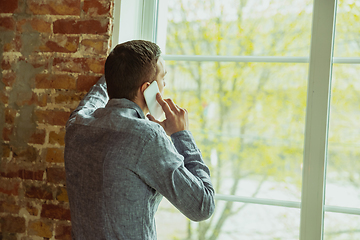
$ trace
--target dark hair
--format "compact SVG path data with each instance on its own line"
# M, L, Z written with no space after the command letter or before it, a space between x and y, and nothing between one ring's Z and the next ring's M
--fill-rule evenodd
M117 45L110 53L105 63L105 75L108 94L110 99L115 98L126 98L133 101L140 86L147 81L151 82L156 79L157 72L156 70L157 62L160 56L161 52L160 48L154 43L142 40L133 40Z

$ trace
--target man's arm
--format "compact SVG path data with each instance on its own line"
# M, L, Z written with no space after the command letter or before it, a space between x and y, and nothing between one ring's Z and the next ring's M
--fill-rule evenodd
M155 120L150 114L148 117L151 121L159 123L165 131L167 135L171 136L173 144L168 140L166 136L157 136L143 150L148 162L143 164L144 169L151 168L147 172L142 173L147 183L158 191L163 195L186 216L192 220L197 221L205 220L211 216L215 208L214 197L214 190L210 178L210 172L203 160L200 151L196 145L192 135L188 129L188 114L186 110L178 106L170 99L163 100L159 93L157 99L165 113L166 119L162 122Z
M190 131L182 131L172 134L171 138L174 145L177 150L184 158L184 166L195 176L201 180L206 188L214 194L213 187L210 178L210 171L203 161L201 152L197 147Z
M186 199L182 207L186 209L186 215L191 219L197 221L206 219L210 217L215 209L214 196L215 192L210 179L210 171L202 159L202 155L200 151L197 147L193 138L192 134L188 131L181 131L171 135L172 142L177 150L184 158L183 162L185 167L196 179L195 184L193 182L191 185L191 189L184 189L183 194ZM191 209L190 205L194 205L195 209ZM185 179L187 177L185 173L184 175ZM192 196L195 194L197 197Z
M109 99L107 91L107 88L105 79L105 75L103 75L98 81L89 91L80 102L77 108L72 112L68 121L67 124L68 125L75 119L77 114L81 114L83 116L88 115L95 111L96 109L104 107L107 103Z
M144 182L167 198L172 204L188 218L194 221L201 221L209 218L213 213L215 208L214 197L214 190L210 178L210 171L203 161L202 156L194 141L192 134L188 131L182 131L172 134L173 144L168 138L163 130L158 125L159 129L154 129L156 133L149 139L145 140L146 144L143 148L135 171Z

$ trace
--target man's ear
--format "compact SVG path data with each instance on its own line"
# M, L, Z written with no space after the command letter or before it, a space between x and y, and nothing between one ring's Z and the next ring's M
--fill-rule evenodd
M143 94L145 90L150 86L150 82L146 82L142 84L140 89Z

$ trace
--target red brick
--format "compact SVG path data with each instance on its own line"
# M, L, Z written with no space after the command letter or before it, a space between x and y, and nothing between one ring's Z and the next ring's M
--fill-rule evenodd
M65 225L60 223L56 223L55 234L55 239L68 240L72 240L71 235L71 225Z
M13 148L13 156L17 161L34 162L38 159L39 155L39 151L35 148L31 146L27 146L25 147Z
M102 15L111 16L111 2L107 2L96 0L85 0L83 6L83 10L87 15L92 16L98 16Z
M11 65L10 61L6 60L8 59L3 59L1 63L1 69L4 70L10 70L11 69Z
M20 206L16 204L14 200L8 200L6 201L1 201L0 204L0 212L4 213L17 214L18 214L21 207Z
M36 93L32 92L29 92L19 91L15 93L13 93L13 96L15 96L13 99L15 98L15 103L17 106L30 105L34 105L32 104L38 105L38 100L39 100Z
M53 66L56 70L65 72L82 73L86 72L99 73L103 74L104 72L104 66L106 59L104 58L97 59L91 58L55 58L53 61Z
M78 91L84 91L88 92L90 89L100 78L99 76L93 76L81 75L78 77L77 86L78 87L76 87Z
M32 96L32 97L29 101L29 105L35 104L36 106L43 107L47 106L47 103L49 98L49 94L47 93L34 93L33 91Z
M45 143L46 131L42 129L36 129L36 131L30 136L29 143L38 144L43 144Z
M57 132L51 131L49 134L49 143L52 144L59 144L60 146L64 146L65 144L65 140L64 142L65 136L65 132L66 134L65 128L63 128L59 131L61 132Z
M43 123L53 125L65 126L66 123L70 115L70 112L67 112L59 110L39 110L35 111L35 114L39 123Z
M8 164L3 164L1 169L0 174L2 177L11 178L15 178L19 177L19 170L18 165L10 163L6 163Z
M9 195L18 196L19 192L19 182L14 181L7 179L1 179L0 177L0 193L3 193Z
M58 188L56 195L56 200L63 202L69 202L67 191L65 187L62 187Z
M11 42L5 43L4 44L4 52L20 52L21 50L22 43L21 41L21 37L20 35L16 35L12 40Z
M86 64L88 67L90 72L102 74L104 74L104 67L106 59L107 58L102 58L104 59L86 59Z
M19 239L22 240L34 240L33 236L24 236L22 237L18 239L17 239L17 238L13 240L19 240ZM44 240L48 240L48 238L43 238ZM38 239L40 238L35 238Z
M39 170L35 171L31 170L22 169L18 171L18 176L23 179L36 180L40 181L43 180L44 170Z
M77 51L79 43L79 37L69 37L65 35L55 35L55 36L49 39L45 40L45 43L39 47L39 50L43 52L59 52L70 53L74 53Z
M108 46L109 43L108 40L89 39L85 39L81 41L81 46L80 44L81 51L83 54L84 55L102 55L107 56Z
M37 95L38 99L37 104L39 107L43 107L47 106L47 104L49 101L50 97L50 93L48 93L44 92L46 93L38 93Z
M4 57L1 63L1 66L2 70L8 70L12 69L12 66L16 64L15 63L19 60L18 59L14 57L11 57L7 56L9 57Z
M45 89L75 89L76 87L76 80L73 76L66 74L37 74L35 80L36 84L36 88Z
M13 127L4 127L3 130L3 137L2 135L3 139L3 140L8 141L10 141L10 139L13 133Z
M1 233L0 231L0 237L2 237L2 239L7 240L18 240L17 235L16 233L11 233L3 232ZM25 239L20 239L23 240Z
M4 144L3 142L2 147L2 156L3 158L7 158L11 156L10 155L11 149L9 144Z
M29 105L33 105L33 104L38 106L43 107L47 105L47 95L43 93L37 94L39 93L32 92L31 95L31 97L27 99L23 99L19 98L17 99L16 103L18 106Z
M18 177L23 179L38 180L42 180L44 171L34 171L30 170L22 169L19 170L17 166L15 167L11 167L7 166L7 169L2 171L1 174L1 176L8 178L16 178Z
M47 33L51 33L51 25L52 23L40 18L33 18L29 19L23 19L17 22L17 31L22 33L25 32L34 32Z
M71 72L75 72L79 73L84 72L88 72L89 70L88 66L86 64L86 59L84 58L71 58L73 59L65 58L55 58L53 61L53 67L58 70L60 71Z
M46 218L64 220L71 220L70 211L70 210L58 205L46 204L45 204L42 206L41 217Z
M3 74L2 79L2 81L5 85L6 86L10 87L13 86L14 83L16 78L16 73L12 72L8 72L8 73Z
M90 19L88 20L80 20L62 19L56 20L53 24L53 32L55 33L68 34L105 34L109 33L110 28L111 24L110 23L109 18L105 18L101 20Z
M0 176L8 178L15 178L19 177L19 175L18 171L14 172L13 171L7 172L2 172L4 171L0 172Z
M0 175L3 177L10 178L17 178L19 176L18 172L19 168L17 164L13 161L9 162L5 162L3 161L1 165L0 171Z
M9 91L6 91L5 89L1 91L0 92L0 102L4 104L8 104L9 100Z
M28 203L26 207L26 209L29 214L33 216L37 216L39 214L39 210L35 207L30 205L32 204L30 203Z
M30 64L35 68L39 68L48 69L50 63L53 57L54 56L44 55L46 54L36 52L36 53L31 54L28 58L27 56L26 62Z
M63 168L57 167L53 167L55 168L48 168L47 171L47 181L52 183L61 184L66 184L66 178L65 169Z
M17 11L18 5L18 0L1 0L0 3L0 13L14 13L16 9Z
M51 221L42 219L40 219L38 220L30 221L28 227L28 234L42 237L46 238L50 238L52 237L53 225Z
M7 94L3 92L0 91L0 102L4 104L8 104L9 103L9 99Z
M51 200L53 199L52 189L48 186L44 185L39 187L35 186L26 186L25 197L30 198L42 199Z
M4 202L1 207L3 211L3 212L15 214L18 214L20 209L22 208L20 206L15 204L9 203Z
M46 161L52 163L63 163L64 161L64 149L62 148L48 148L47 150Z
M1 226L1 230L2 232L15 233L24 233L25 231L26 226L25 225L25 218L19 217L9 216L5 216L0 219Z
M28 7L28 12L35 14L42 15L80 15L80 0L45 0L41 1L35 0L29 0L27 1Z
M13 31L15 30L15 22L13 18L11 17L0 17L0 31L10 30Z
M77 107L79 101L83 98L84 94L82 92L68 91L59 91L55 97L55 103L58 104L62 104L62 106L67 105L65 104L74 105L74 103Z

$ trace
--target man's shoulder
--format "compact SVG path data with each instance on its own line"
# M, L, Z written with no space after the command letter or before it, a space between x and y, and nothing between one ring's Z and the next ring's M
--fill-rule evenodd
M123 132L132 136L140 138L146 141L150 141L155 138L161 137L165 137L167 136L163 128L157 123L141 118L135 118L126 116L126 117L119 115L115 114L110 117L106 117L100 121L98 121L96 125L100 127L112 128L113 132L117 132L121 135Z
M101 132L107 132L107 134L111 133L113 136L117 135L121 137L127 136L139 139L143 139L145 141L151 141L155 138L166 138L167 136L163 128L157 123L148 120L143 118L136 118L132 116L125 115L119 114L115 111L111 111L107 109L103 108L102 109L98 109L92 113L83 115L79 113L77 117L68 122L66 129L69 135L77 134L79 131L84 133L86 136L86 133L91 134L90 132L97 132L101 135Z
M135 130L141 135L150 140L154 138L161 137L166 137L166 134L163 128L157 123L144 119L138 119L136 122L139 124L135 124L133 130Z

